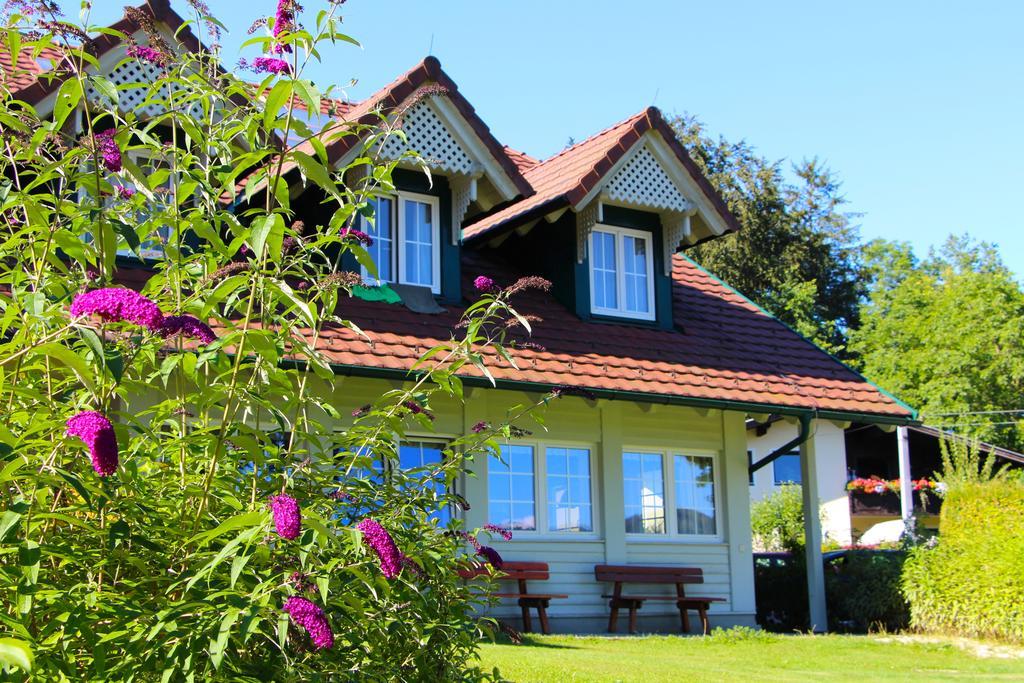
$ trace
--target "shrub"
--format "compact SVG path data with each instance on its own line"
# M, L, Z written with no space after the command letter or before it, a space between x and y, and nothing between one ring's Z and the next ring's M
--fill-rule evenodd
M986 481L966 477L948 490L941 514L938 540L934 547L919 547L911 551L904 568L902 589L910 605L912 627L924 630L950 632L966 636L1000 638L1024 642L1024 484L1005 476Z
M370 196L391 191L394 162L378 165L373 150L393 130L333 121L332 137L355 136L366 145L350 167L336 167L319 143L307 154L285 143L311 135L297 106L320 112L322 92L302 74L302 65L349 38L340 32L339 2L328 3L308 31L295 23L294 2L279 2L275 36L253 37L245 45L262 47L263 81L254 84L222 70L215 49L196 53L170 45L134 46L126 58L159 63L141 110L122 111L114 104L125 89L86 68L97 62L83 28L52 20L53 3L38 0L5 4L34 11L11 17L0 38L12 54L50 54L62 77L53 120L40 120L34 109L0 86L0 399L0 587L7 598L0 620L0 664L30 670L36 680L454 680L475 677L474 652L484 624L473 616L474 592L457 577L470 531L440 526L435 513L460 502L452 487L468 458L493 450L510 425L493 425L448 443L441 463L409 472L393 466L404 433L433 431L431 400L462 401L461 369L488 375L484 359L511 357L501 344L513 289L482 293L449 341L428 351L404 385L386 385L365 409L347 404L328 360L314 342L321 334L359 334L342 316L360 275L339 269L352 256L373 273L364 235L346 232L356 213L371 214ZM291 166L316 193L318 224L303 232L283 173ZM161 256L136 284L141 293L121 286L119 252L156 249ZM197 15L192 30L217 32L216 21ZM140 157L158 160L148 171L135 164ZM253 174L242 193L236 185L247 171ZM510 412L510 422L536 406ZM80 134L69 117L80 111ZM190 1L198 15L207 3Z
M760 551L791 551L804 546L804 524L802 490L799 485L786 484L767 497L751 505L751 519L754 549Z
M794 551L770 556L754 556L754 573L756 600L756 620L761 627L769 631L782 633L807 630L809 621L808 599L805 558L802 547Z
M900 588L901 575L905 554L897 551L850 550L828 565L825 576L828 617L831 630L864 633L874 630L896 631L907 627L909 618L908 606Z

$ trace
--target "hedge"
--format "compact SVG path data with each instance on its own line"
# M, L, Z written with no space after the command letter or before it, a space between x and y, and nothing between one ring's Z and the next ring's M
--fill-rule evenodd
M905 564L902 587L911 609L911 625L921 630L950 632L965 636L996 638L1024 642L1024 483L1015 480L1003 479L980 483L962 483L950 489L942 509L938 542L933 548L921 547L912 551Z

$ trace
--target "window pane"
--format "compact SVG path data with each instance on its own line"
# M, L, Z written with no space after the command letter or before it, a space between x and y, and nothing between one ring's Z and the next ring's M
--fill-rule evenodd
M781 456L773 462L774 476L775 484L780 485L788 483L801 484L801 476L800 457L799 453L789 453Z
M506 444L501 447L501 457L491 454L488 464L488 519L492 523L515 530L536 530L535 505L534 450L532 446Z
M657 453L623 453L624 473L625 524L627 533L665 533L664 483L662 461L662 455Z
M441 463L443 456L441 444L428 442L406 442L399 445L399 466L404 471L426 468ZM412 473L412 477L421 481L423 487L433 489L438 497L445 495L446 489L443 476L429 477L429 470L418 473ZM430 518L437 520L443 527L451 518L451 511L446 504L430 514Z
M616 261L615 234L601 231L592 231L592 245L591 266L593 270L594 294L594 305L599 308L614 309L618 307L616 285Z
M379 282L393 282L393 257L392 253L393 243L393 200L389 198L370 199L370 204L374 209L374 217L372 222L366 218L362 222L362 230L372 237L374 243L366 249L377 268Z
M674 459L675 474L676 512L679 535L713 535L717 533L714 488L714 460L709 456L700 456L676 455Z
M625 294L625 309L630 312L647 313L651 310L648 298L648 283L647 240L633 236L623 235Z
M591 514L590 453L588 449L581 449L549 447L546 451L548 489L549 531L573 531L588 532L592 531Z
M403 269L404 283L432 287L434 278L433 267L433 255L435 246L433 242L433 231L435 218L432 204L408 199L403 201L404 207L404 242L402 254L404 264Z

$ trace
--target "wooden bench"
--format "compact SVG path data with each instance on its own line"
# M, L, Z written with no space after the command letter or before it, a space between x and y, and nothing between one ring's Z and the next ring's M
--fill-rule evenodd
M564 594L530 593L528 589L528 581L547 581L550 576L548 564L543 562L519 562L505 561L496 578L501 581L517 581L518 592L495 593L495 597L517 599L522 612L524 632L531 632L532 627L530 608L536 608L543 633L549 635L550 631L547 615L547 610L552 599L564 599L569 597ZM488 573L488 569L483 566L460 569L459 574L464 579L469 579Z
M608 628L609 633L617 632L618 609L623 608L629 609L629 633L636 633L636 613L645 600L668 600L676 602L681 615L683 633L689 632L688 609L695 609L698 613L705 636L709 630L707 611L711 603L724 601L724 598L686 596L684 588L685 584L699 584L704 582L701 568L640 566L596 565L595 570L595 579L600 582L614 582L613 592L601 596L610 599L609 604L611 611ZM676 595L623 595L623 583L640 584L674 584L676 588Z

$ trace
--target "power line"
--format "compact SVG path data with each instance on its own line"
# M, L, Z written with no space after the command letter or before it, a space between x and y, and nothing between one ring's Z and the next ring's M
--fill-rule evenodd
M1013 414L1024 413L1024 409L1014 409L1012 410L1000 410L978 411L951 412L943 413L932 413L922 412L922 415L934 417L959 416L972 415L1003 414Z

